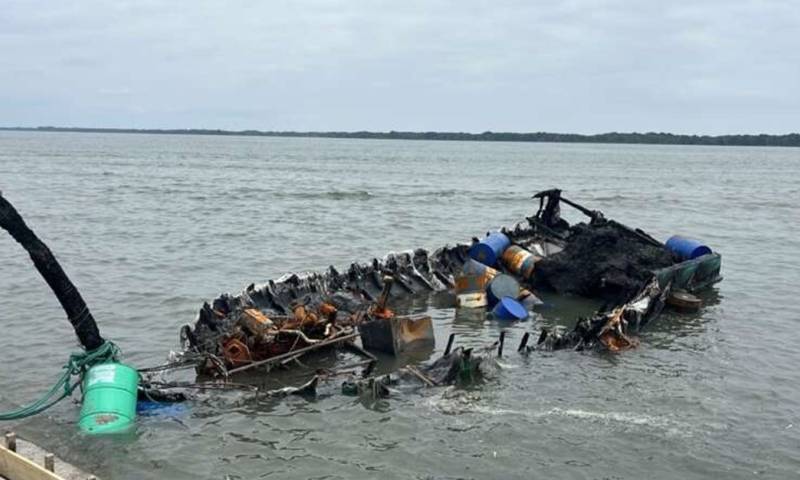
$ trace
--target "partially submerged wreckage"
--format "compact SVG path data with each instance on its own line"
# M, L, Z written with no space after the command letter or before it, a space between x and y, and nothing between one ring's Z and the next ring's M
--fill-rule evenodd
M695 241L676 236L665 245L638 229L632 229L561 196L561 190L553 189L536 194L540 209L526 221L465 244L443 247L433 252L422 249L391 254L366 264L355 263L342 273L332 266L324 273L291 274L262 285L251 284L239 295L224 294L203 306L194 325L185 325L180 332L186 360L197 362L198 372L226 376L257 367L272 367L286 363L310 351L336 345L350 346L358 335L365 349L396 353L421 340L432 341L431 318L397 316L387 308L393 298L453 290L461 308L492 306L491 314L502 319L523 319L538 302L532 291L542 289L604 299L607 306L588 318L578 318L571 331L542 331L535 346L520 345L525 349L599 348L617 352L636 345L635 332L658 316L666 302L692 309L700 302L690 294L720 281L721 257ZM570 226L560 215L562 203L578 210L588 217L588 222Z
M247 371L263 374L274 368L300 363L300 358L314 351L343 347L364 357L364 361L337 370L321 369L304 385L265 392L269 395L313 392L321 378L332 378L336 371L350 375L342 385L342 393L384 395L396 380L409 380L425 386L445 385L480 375L482 360L490 351L502 356L504 337L480 351L454 346L451 334L442 357L429 364L404 366L394 376L373 374L378 359L370 350L396 355L434 342L431 317L398 315L389 308L398 298L452 291L457 308L480 308L499 321L522 320L541 303L533 292L543 290L602 299L607 303L589 317L578 318L571 330L542 329L534 345L528 345L529 333L524 335L517 349L520 353L561 349L621 351L637 346L636 332L657 317L667 303L682 309L698 309L701 301L691 294L720 281L721 256L697 241L675 236L664 244L640 230L630 228L563 197L557 188L535 194L539 209L524 221L466 244L446 246L432 252L422 249L391 254L366 264L355 263L343 272L331 267L325 273L290 274L262 285L250 284L240 295L225 294L203 305L195 322L180 328L182 350L165 365L135 370L118 362L118 348L101 337L89 309L45 245L32 232L9 203L0 194L0 225L28 250L35 265L59 299L87 353L73 357L62 381L67 386L71 375L81 376L63 396L67 396L80 382L101 392L85 392L80 426L89 433L114 432L130 424L135 414L137 388L140 409L149 402L185 401L187 388L211 389L221 385L249 387L229 381L232 376ZM201 374L198 382L169 382L162 379L163 372L189 367ZM577 209L589 219L572 226L561 217L562 204ZM39 401L15 414L0 415L0 420L41 412L53 403ZM123 407L109 407L109 390L134 392L120 401Z

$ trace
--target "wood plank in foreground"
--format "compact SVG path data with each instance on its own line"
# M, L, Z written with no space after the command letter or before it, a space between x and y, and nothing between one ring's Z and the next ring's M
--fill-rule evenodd
M41 466L22 456L5 448L4 446L0 445L0 477L9 480L63 480L63 478L51 472L46 470Z

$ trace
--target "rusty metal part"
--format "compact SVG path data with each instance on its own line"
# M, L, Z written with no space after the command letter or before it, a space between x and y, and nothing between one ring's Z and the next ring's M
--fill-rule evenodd
M254 335L261 335L274 328L274 323L265 315L257 309L253 308L247 308L242 310L239 322L242 327Z
M599 342L608 350L612 352L617 352L638 346L638 340L628 336L625 332L628 323L623 319L624 307L619 307L610 313L606 323L597 335Z
M426 315L418 315L414 316L400 316L388 318L376 318L358 325L362 343L366 349L380 351L395 355L408 351L429 348L435 343L432 318Z
M370 310L370 314L373 316L384 319L392 318L394 316L394 312L387 308L390 292L396 280L390 276L385 276L382 280L384 285L380 296L374 306Z
M535 263L537 259L535 255L526 249L518 245L510 245L503 253L501 258L504 264L511 272L525 280L529 279L534 273Z
M331 323L335 323L336 317L338 310L335 306L329 303L325 302L320 306L320 313Z
M306 343L312 345L310 344L315 344L320 342L324 340L318 339L312 339L308 337L300 330L286 329L282 329L279 333L285 334L296 335Z
M253 362L247 365L242 366L229 371L228 374L230 375L258 367L274 364L293 356L344 342L349 341L359 336L358 332L336 337L317 343L313 345L295 350L263 360Z
M224 357L227 363L233 366L238 366L247 364L252 362L252 358L248 346L243 342L235 338L231 338L224 343L223 350Z

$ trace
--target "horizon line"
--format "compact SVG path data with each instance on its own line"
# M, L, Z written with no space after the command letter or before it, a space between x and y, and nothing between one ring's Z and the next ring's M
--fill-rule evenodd
M666 132L610 132L589 134L545 132L504 132L486 131L479 133L451 131L371 131L367 130L347 131L258 130L254 129L235 130L200 128L179 128L175 129L155 128L68 127L45 126L29 127L16 126L12 127L0 127L0 131L63 132L82 133L166 134L185 135L257 136L280 137L334 138L369 139L426 140L478 141L534 142L545 143L592 143L637 144L698 145L740 146L769 146L800 147L800 133L793 132L784 134L728 134L718 135L696 134L677 134Z

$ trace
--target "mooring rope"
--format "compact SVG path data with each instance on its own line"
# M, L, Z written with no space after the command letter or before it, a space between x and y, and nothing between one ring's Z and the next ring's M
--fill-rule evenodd
M81 384L83 377L88 369L95 365L117 360L121 350L112 341L105 341L101 346L94 350L74 353L70 355L68 362L63 367L64 371L56 382L42 397L28 405L16 410L8 412L0 412L0 421L16 420L28 417L43 412L70 395ZM74 381L70 381L73 376L79 377Z

